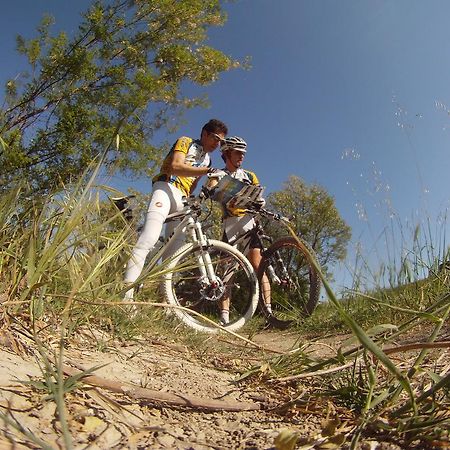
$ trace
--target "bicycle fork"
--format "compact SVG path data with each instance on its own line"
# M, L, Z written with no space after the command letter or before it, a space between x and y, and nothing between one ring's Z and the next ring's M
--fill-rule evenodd
M287 285L291 283L291 278L290 280L289 274L284 264L283 260L277 252L274 255L273 260L275 265L280 268L280 273L281 279L277 274L272 264L267 265L267 270L268 276L272 282L278 285Z
M202 283L208 288L217 289L221 284L215 273L210 254L203 249L208 243L199 223L192 221L187 226L187 232L192 242L199 244L199 251L197 254L197 262L199 271L200 271Z

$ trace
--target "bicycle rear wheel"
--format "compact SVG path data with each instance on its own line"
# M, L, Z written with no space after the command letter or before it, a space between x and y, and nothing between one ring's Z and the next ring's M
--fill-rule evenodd
M233 247L220 241L210 240L207 245L193 244L188 244L179 250L168 266L164 281L164 294L169 304L183 308L174 308L173 313L188 326L196 330L207 332L216 332L220 323L220 312L221 302L226 298L230 298L230 305L229 309L230 321L223 328L235 331L243 326L253 315L258 305L259 293L257 278L252 266L242 253ZM202 274L200 268L209 257L217 281L212 283Z
M302 246L292 237L286 237L278 240L269 247L263 254L263 258L258 270L258 280L260 287L260 306L269 323L278 328L285 328L295 322L300 322L303 317L311 315L317 305L319 299L321 286L320 277L317 271L310 261L303 246L307 248L314 258L314 253L305 242L301 240Z

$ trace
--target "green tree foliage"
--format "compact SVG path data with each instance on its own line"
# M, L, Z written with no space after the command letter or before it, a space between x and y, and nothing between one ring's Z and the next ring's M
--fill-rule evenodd
M70 38L64 31L53 37L49 31L53 21L49 16L44 18L34 39L17 38L18 51L27 57L32 71L27 75L7 82L4 108L0 110L0 188L7 186L18 176L32 181L37 189L47 190L55 183L67 182L79 175L97 155L110 146L116 135L120 133L120 151L112 150L108 152L107 167L111 172L124 171L132 175L151 173L162 152L151 143L155 132L162 127L174 130L182 113L188 108L205 104L205 98L187 98L181 89L183 83L190 82L199 85L206 85L216 80L221 72L237 67L241 64L217 50L206 45L207 31L210 27L222 25L226 19L219 0L98 0L82 16L77 34Z
M318 185L308 186L303 180L296 176L290 176L288 180L284 185L282 190L269 194L268 199L269 209L273 209L292 219L296 233L308 242L317 254L319 262L324 270L334 263L345 259L347 245L351 237L351 229L340 216L333 199L324 188Z

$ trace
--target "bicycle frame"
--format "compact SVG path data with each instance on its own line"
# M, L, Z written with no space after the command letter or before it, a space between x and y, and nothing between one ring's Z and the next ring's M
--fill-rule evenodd
M268 248L264 245L263 240L265 239L272 243L272 238L264 234L264 230L261 224L256 220L256 226L232 239L229 243L231 245L236 246L245 242L244 247L240 250L245 254L250 248L250 243L256 239L261 249L262 256ZM267 273L272 283L280 284L290 282L289 274L282 259L277 255L277 261L282 273L282 279L278 277L272 265L270 263L267 268ZM279 221L289 222L289 219L280 215L261 208L258 210L247 210L247 213L253 215L253 217L260 215Z
M208 238L204 232L200 220L201 204L203 197L184 197L182 210L171 214L165 219L165 224L171 223L171 234L165 239L159 238L160 245L157 245L147 257L145 268L137 279L127 289L143 287L144 281L150 274L150 282L156 266L163 260L163 266L157 270L158 282L161 277L161 293L168 303L176 307L172 312L183 322L197 331L218 332L217 323L222 323L222 303L235 298L236 304L230 309L229 320L222 325L233 331L237 330L248 322L256 310L259 297L259 286L256 273L247 258L235 248L221 241ZM113 200L121 212L127 209L126 199L118 198ZM217 318L219 312L220 322Z
M184 200L186 206L180 211L170 214L165 221L166 224L171 221L175 221L180 220L180 222L175 228L172 234L166 239L165 239L160 247L155 249L154 253L150 255L150 259L147 266L150 271L156 265L160 259L170 259L177 253L178 249L177 247L171 255L165 255L166 251L172 247L182 237L183 243L190 242L194 244L198 244L200 251L197 260L199 270L202 278L207 285L213 286L217 285L217 280L209 253L203 250L203 247L208 245L208 239L202 229L201 224L198 220L198 211L200 207L199 199L194 197L189 197Z

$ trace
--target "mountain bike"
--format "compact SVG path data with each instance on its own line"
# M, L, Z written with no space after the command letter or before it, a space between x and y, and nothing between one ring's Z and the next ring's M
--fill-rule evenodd
M231 299L230 316L229 323L222 326L226 329L235 331L242 327L253 315L257 309L259 294L257 277L252 266L245 256L234 247L221 241L207 238L203 231L199 218L201 211L201 197L186 197L184 201L184 209L168 216L165 223L178 222L172 234L166 239L148 256L143 274L136 281L136 285L145 284L145 274L162 262L162 293L167 303L176 307L171 310L176 317L193 329L206 332L218 332L220 300L226 296ZM128 205L129 196L112 199L121 212L131 215ZM180 240L186 242L173 253L169 250L179 245Z
M313 250L303 239L287 236L279 238L275 242L266 234L259 218L266 218L272 221L290 223L289 219L256 205L253 207L248 205L245 212L254 216L256 226L250 230L237 236L227 243L238 247L245 255L251 244L256 242L258 247L262 249L262 260L257 271L260 293L260 308L269 323L276 328L284 329L301 318L312 314L318 303L321 289L321 281L318 271L311 262L311 257L316 258Z

